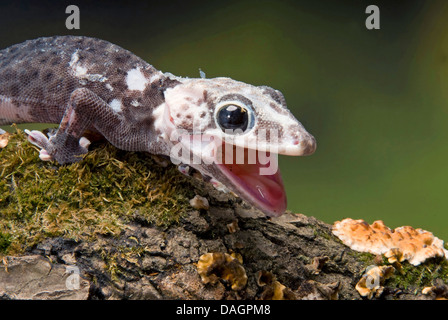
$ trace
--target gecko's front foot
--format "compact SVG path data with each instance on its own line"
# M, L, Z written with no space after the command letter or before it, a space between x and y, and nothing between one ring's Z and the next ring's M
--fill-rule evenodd
M90 142L87 138L81 137L78 141L75 137L62 133L51 135L49 139L42 132L35 130L30 131L25 129L25 132L28 136L28 141L39 148L40 148L39 158L44 161L52 161L54 160L61 164L77 162L81 160L83 155L87 153Z

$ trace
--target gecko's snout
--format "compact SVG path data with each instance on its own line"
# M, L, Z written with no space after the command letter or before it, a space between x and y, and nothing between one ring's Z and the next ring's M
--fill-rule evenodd
M304 139L301 141L299 143L301 147L302 151L301 155L303 156L312 155L315 151L317 147L317 143L315 138L311 135L310 135L305 139Z
M278 154L281 154L291 156L305 156L310 155L314 153L317 147L316 140L311 134L307 133L300 137L288 142L287 144L283 144L278 150Z

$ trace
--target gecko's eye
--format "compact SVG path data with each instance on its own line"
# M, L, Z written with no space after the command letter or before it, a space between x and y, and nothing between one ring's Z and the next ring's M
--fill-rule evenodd
M228 104L223 106L218 110L217 115L217 122L223 131L224 130L229 129L234 130L239 129L244 132L248 127L249 123L249 112L246 108L233 104Z

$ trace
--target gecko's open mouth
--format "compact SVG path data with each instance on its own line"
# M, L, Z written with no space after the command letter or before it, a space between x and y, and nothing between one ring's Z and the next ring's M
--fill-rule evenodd
M252 149L244 148L240 148L227 144L223 144L224 151L218 154L222 155L227 153L226 159L218 162L217 166L221 171L235 186L247 200L261 209L269 216L278 216L284 213L287 203L285 190L278 166L278 154L260 152ZM233 148L233 152L229 158L228 154L229 148Z
M214 166L213 170L203 172L204 167L194 166L197 170L206 175L210 174L214 179L254 206L260 209L268 216L281 216L285 211L287 206L286 193L278 166L278 154L303 156L312 154L316 148L315 139L310 135L290 146L284 146L280 149L275 149L275 153L264 150L271 150L269 146L261 144L257 149L240 146L234 143L228 143L220 139L216 139L212 136L202 135L184 135L179 138L181 149L176 148L174 155L184 163L188 164L195 163L193 156L206 162L205 164ZM177 154L185 148L186 153ZM219 172L215 172L217 168Z

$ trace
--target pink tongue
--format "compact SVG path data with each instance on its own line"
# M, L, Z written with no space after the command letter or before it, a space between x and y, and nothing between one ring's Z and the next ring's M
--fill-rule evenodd
M286 196L282 179L279 170L275 173L271 175L260 175L260 168L269 166L269 162L267 165L262 165L258 163L256 164L227 164L225 165L233 177L236 177L241 187L259 204L266 209L272 212L272 215L281 215L286 209Z
M264 175L260 174L260 169L265 168L265 172L270 172L270 162L261 165L258 152L254 161L249 161L250 157L249 150L245 148L244 149L223 143L223 149L218 153L221 161L219 165L231 181L233 181L248 200L261 209L267 214L271 216L278 216L284 213L287 205L286 196L282 179L277 166L275 173L268 175ZM233 149L233 159L228 160L224 158L226 148ZM269 159L264 157L263 162Z
M241 175L240 178L247 183L248 187L255 197L260 200L274 211L278 213L283 213L286 209L286 199L283 184L279 175L269 176L263 176Z

